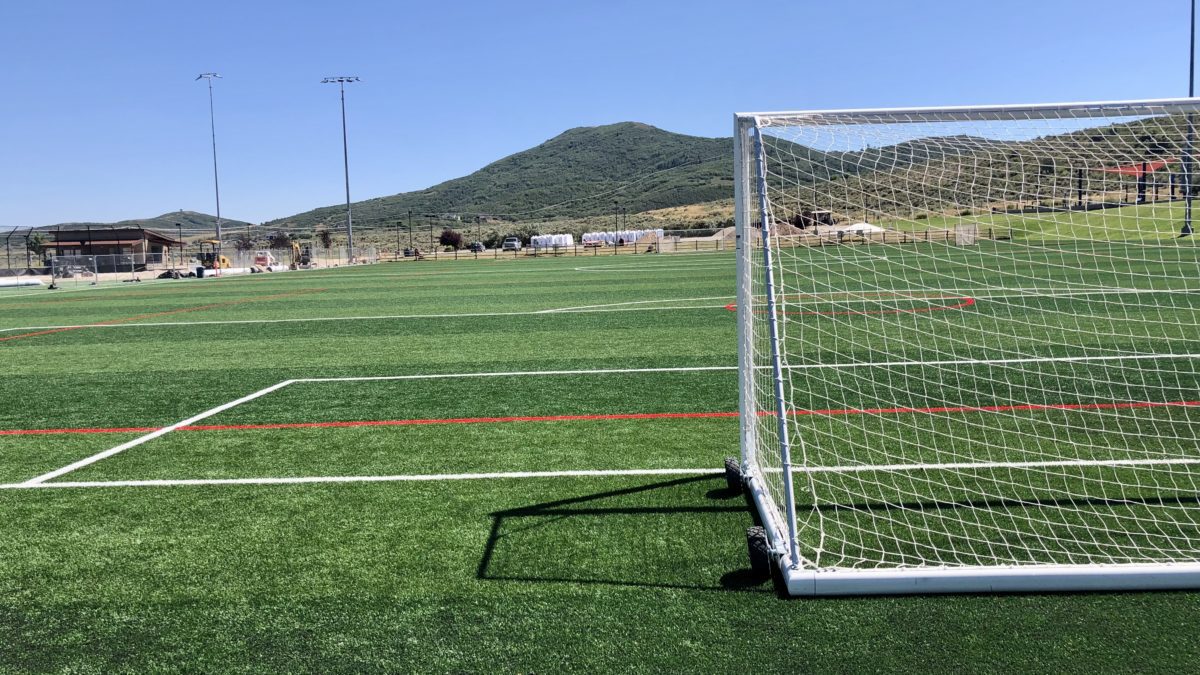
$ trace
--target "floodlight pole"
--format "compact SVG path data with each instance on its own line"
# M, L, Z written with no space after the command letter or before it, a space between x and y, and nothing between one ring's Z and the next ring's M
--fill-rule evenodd
M346 194L347 229L349 256L349 262L354 262L354 246L352 228L352 214L350 196L350 189L348 169L348 148L346 124L344 83L360 82L359 78L355 76L336 76L324 78L321 83L339 83L341 106L344 159L345 190Z
M1179 236L1184 237L1193 234L1192 229L1193 153L1193 143L1195 130L1193 114L1189 112L1187 116L1188 121L1184 163L1185 188L1185 200L1184 223ZM1195 20L1196 4L1195 0L1191 0L1190 24L1188 94L1189 98L1194 98L1195 42L1196 25Z
M215 136L215 115L213 101L213 91L212 80L222 78L219 74L210 72L198 75L196 80L205 79L207 83L210 102L210 127L212 142L214 178L214 186L216 202L216 217L215 236L217 241L216 248L216 254L220 255L222 237L217 155Z
M408 210L407 214L408 218L407 228L409 236L409 248L411 249L413 246L412 218L412 210Z

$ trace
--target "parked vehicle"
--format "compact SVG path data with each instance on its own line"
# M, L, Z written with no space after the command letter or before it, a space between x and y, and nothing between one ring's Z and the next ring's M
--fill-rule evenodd
M521 239L518 237L508 237L504 239L502 246L502 251L522 251L522 246Z

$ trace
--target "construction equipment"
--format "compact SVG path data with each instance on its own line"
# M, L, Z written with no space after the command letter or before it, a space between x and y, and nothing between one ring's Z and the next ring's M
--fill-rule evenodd
M311 244L302 244L295 241L291 242L292 254L292 259L290 265L290 269L307 269L312 267L312 249Z
M220 240L198 240L199 252L197 258L201 265L207 269L226 269L230 267L230 260L225 256L219 254Z
M276 264L276 260L270 250L259 250L255 252L254 263L254 267L268 268Z

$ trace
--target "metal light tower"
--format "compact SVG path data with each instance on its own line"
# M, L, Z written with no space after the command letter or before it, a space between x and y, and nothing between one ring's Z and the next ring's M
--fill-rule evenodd
M1193 113L1188 113L1187 137L1185 145L1184 170L1185 196L1184 222L1179 236L1184 237L1192 234L1192 195L1194 178L1193 173L1193 160L1192 155L1195 132ZM1195 0L1191 0L1189 53L1188 98L1194 97L1195 43L1195 35L1196 27L1195 18L1196 4Z
M345 107L344 84L348 83L359 82L359 78L355 76L334 76L324 78L320 83L338 83L340 89L343 138L344 162L347 220L347 231L350 263L354 261L354 247L352 227L352 217L350 195L350 189L348 169L348 150Z
M203 79L207 81L210 104L210 127L212 142L213 156L214 186L216 201L216 237L217 243L215 252L219 254L221 250L221 242L222 238L218 172L217 165L217 154L215 136L215 116L213 102L213 93L212 80L222 78L219 74L210 72L198 75L196 80Z

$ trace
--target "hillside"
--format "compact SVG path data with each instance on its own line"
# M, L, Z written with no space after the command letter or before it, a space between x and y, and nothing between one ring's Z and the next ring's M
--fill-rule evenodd
M1115 202L1130 199L1137 180L1104 170L1159 159L1167 160L1176 173L1185 150L1186 121L1180 115L1116 123L1067 133L1051 134L1027 140L995 141L962 136L920 139L899 145L840 156L843 174L814 190L809 180L796 180L797 189L777 195L776 207L790 214L813 208L833 210L839 218L880 222L951 215L964 216L982 211L1047 208L1065 209L1074 206L1081 193L1088 202ZM768 150L770 173L802 173L792 170L789 142L776 140ZM1156 183L1164 199L1169 189L1169 172L1161 171L1150 176L1150 191Z
M174 235L180 230L184 237L205 236L212 235L215 231L216 217L211 215L192 211L181 210L149 218L126 220L108 223L90 222L69 222L35 228L35 229L48 230L82 227L139 227L161 231L165 234ZM243 221L222 218L222 228L235 228L243 230L251 224Z
M639 123L622 123L604 126L572 129L533 148L499 160L467 176L447 181L423 190L353 203L356 227L392 226L411 210L414 214L489 214L508 220L595 216L611 213L616 199L631 213L727 198L732 192L732 140L728 138L705 138L672 133ZM345 207L337 204L266 223L266 227L285 227L302 231L341 224Z

